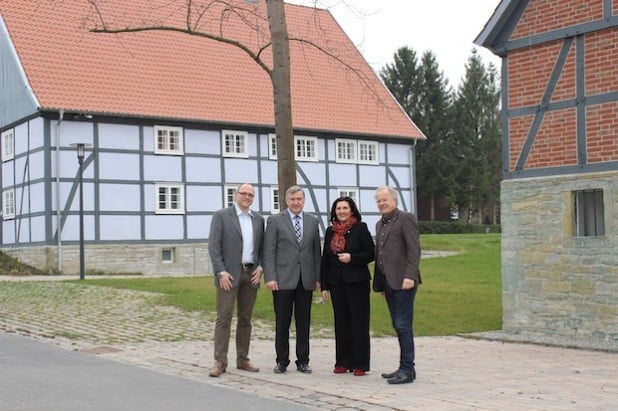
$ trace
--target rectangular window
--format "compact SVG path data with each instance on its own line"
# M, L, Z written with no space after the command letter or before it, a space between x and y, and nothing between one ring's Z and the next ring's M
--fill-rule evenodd
M183 130L181 127L161 126L154 126L155 140L155 153L158 154L182 155L184 151L183 148Z
M378 164L378 143L369 141L358 141L358 155L359 163L366 164Z
M318 161L317 148L317 137L295 136L295 156L296 160L301 161Z
M163 263L173 263L175 260L175 250L176 249L172 248L161 249L161 259Z
M225 192L225 196L224 203L225 207L229 207L235 204L235 202L237 186L233 186L227 185L224 188Z
M357 159L357 148L356 141L352 140L342 139L336 139L336 161L339 162L355 163Z
M583 237L605 236L603 190L597 189L592 190L574 191L574 224L575 228L574 230L575 236Z
M233 157L248 158L248 133L243 131L223 130L222 132L222 136L223 156L228 157Z
M157 199L156 214L184 214L184 188L182 184L157 183L156 186Z
M6 220L15 218L15 194L14 189L9 189L4 191L4 203L3 218Z
M14 129L10 129L2 133L2 161L6 161L10 160L14 158Z
M339 188L338 191L338 197L350 197L356 203L357 207L361 207L358 203L358 189L354 188Z
M269 134L268 137L268 141L269 159L274 160L278 159L277 158L277 147L276 134Z
M280 211L280 200L278 187L271 187L271 213L276 213Z

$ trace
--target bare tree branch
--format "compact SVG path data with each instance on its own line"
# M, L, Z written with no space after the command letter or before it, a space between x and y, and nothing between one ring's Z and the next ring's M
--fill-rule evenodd
M356 67L354 67L339 56L325 48L309 40L301 38L289 38L290 42L295 42L312 47L334 60L352 73L354 73L366 89L370 91L371 93L381 105L386 106L378 92L375 88L372 81L368 78Z

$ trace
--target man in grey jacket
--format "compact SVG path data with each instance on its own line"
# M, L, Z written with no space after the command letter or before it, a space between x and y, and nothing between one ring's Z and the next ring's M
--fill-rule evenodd
M399 367L395 372L381 374L390 384L403 384L412 382L416 379L415 362L415 351L413 331L413 317L415 296L421 280L419 266L421 249L420 244L418 222L414 214L399 210L397 192L391 187L381 187L376 190L375 198L377 206L382 217L376 224L376 251L374 281L373 288L385 296L392 322L393 327L396 331L400 348L400 362Z
M318 218L303 211L306 195L300 186L292 186L286 191L285 198L287 210L268 218L264 239L264 257L263 261L265 286L272 291L276 322L276 334L275 338L276 362L275 373L284 373L289 365L289 331L292 315L294 313L296 331L296 362L297 370L304 373L312 373L309 363L309 336L311 307L313 290L319 290L321 250Z
M248 356L251 333L251 318L262 273L261 267L264 224L263 217L250 209L256 192L251 184L241 184L236 191L235 205L218 211L214 215L211 223L208 247L217 290L216 299L217 318L215 326L214 345L214 354L215 364L208 374L212 377L218 377L227 370L227 357L233 311L236 302L237 304L236 350L237 356L237 369L255 372L260 370L251 363Z

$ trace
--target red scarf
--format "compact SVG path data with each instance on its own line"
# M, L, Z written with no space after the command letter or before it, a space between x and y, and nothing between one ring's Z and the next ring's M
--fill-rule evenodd
M335 254L343 251L345 247L346 241L344 234L354 225L358 222L355 216L350 216L350 218L343 223L336 220L332 222L332 229L334 234L330 244L331 251Z

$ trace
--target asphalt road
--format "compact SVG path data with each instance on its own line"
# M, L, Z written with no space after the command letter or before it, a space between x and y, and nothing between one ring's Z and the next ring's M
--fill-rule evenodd
M292 403L258 397L254 395L198 382L100 358L92 355L71 351L14 334L0 333L0 411L30 410L43 411L111 411L115 410L130 411L142 411L241 410L246 411L257 410L305 410L310 409Z

